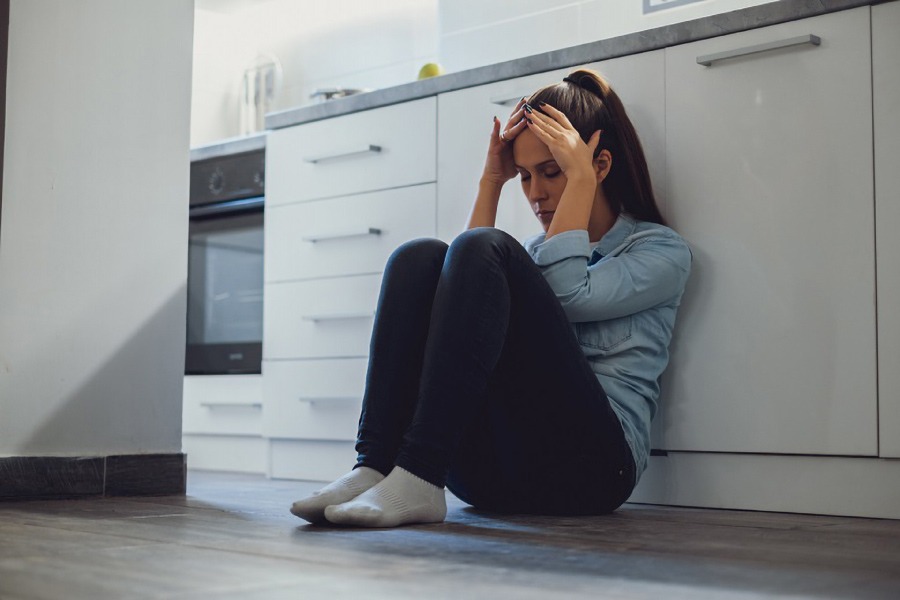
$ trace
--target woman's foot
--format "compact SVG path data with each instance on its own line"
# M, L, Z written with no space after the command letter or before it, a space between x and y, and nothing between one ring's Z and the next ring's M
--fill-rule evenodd
M314 492L308 497L293 503L289 512L312 523L318 523L325 520L324 514L326 507L344 503L357 497L383 480L385 476L376 470L362 466L354 469L340 478L323 488Z
M330 523L365 527L393 527L406 524L442 522L445 518L447 510L444 490L399 467L395 467L385 479L354 499L343 504L328 506L325 510L325 517Z

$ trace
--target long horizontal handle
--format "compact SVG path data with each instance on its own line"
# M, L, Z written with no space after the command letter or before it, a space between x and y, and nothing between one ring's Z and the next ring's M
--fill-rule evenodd
M247 402L243 403L237 402L201 402L200 405L204 407L210 408L231 407L242 407L261 408L262 404L258 402Z
M360 400L360 397L356 396L319 396L315 397L301 397L297 399L300 401L311 405L320 404L328 404L344 402L356 402Z
M303 161L308 163L315 164L323 162L348 158L365 154L377 154L382 152L382 147L377 145L370 144L364 147L347 151L341 153L308 157L303 158Z
M506 95L501 95L489 98L491 103L503 106L508 106L513 105L523 98L523 95L508 96Z
M382 234L382 230L378 228L369 227L358 230L354 230L315 235L303 236L300 238L304 241L315 243L315 242L342 239L357 237L374 236L378 236Z
M697 63L704 66L711 66L713 63L728 59L795 46L808 44L816 46L821 45L821 38L811 34L744 47L700 56L695 59Z
M375 316L373 311L369 311L367 312L357 312L337 313L314 315L306 315L302 317L303 320L316 322L325 321L347 320L371 318Z

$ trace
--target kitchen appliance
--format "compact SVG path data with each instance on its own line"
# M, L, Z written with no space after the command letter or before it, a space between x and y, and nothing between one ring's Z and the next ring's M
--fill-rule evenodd
M208 375L261 373L263 314L263 247L265 149L192 161L191 167L186 356L185 373L189 375Z

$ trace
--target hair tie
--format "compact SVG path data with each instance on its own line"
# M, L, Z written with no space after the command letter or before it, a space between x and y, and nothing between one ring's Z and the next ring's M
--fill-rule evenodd
M564 83L565 82L567 82L580 87L580 84L576 81L567 76L563 78Z

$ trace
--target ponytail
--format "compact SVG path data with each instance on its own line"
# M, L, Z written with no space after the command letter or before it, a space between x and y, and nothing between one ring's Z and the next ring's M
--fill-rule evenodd
M529 99L529 104L539 110L540 102L545 102L564 113L586 143L596 130L603 130L595 156L605 149L613 156L613 164L602 185L611 207L618 214L623 212L639 220L665 224L657 205L642 145L619 97L600 74L588 69L579 69L566 76L562 83L549 85L535 92Z

